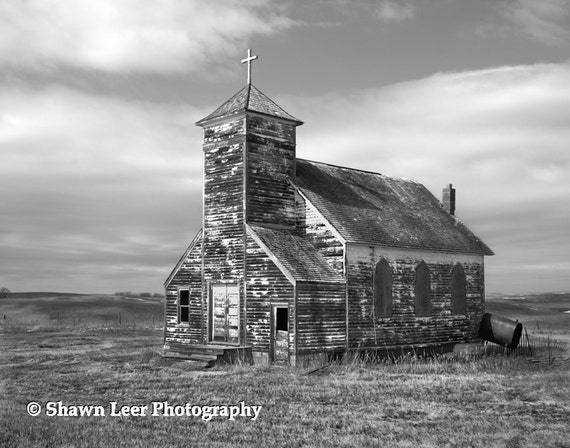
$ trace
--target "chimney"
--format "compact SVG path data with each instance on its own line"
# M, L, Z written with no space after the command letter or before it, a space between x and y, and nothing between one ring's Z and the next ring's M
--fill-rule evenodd
M443 206L446 211L451 215L455 215L455 190L452 186L452 184L449 184L443 188L442 201Z

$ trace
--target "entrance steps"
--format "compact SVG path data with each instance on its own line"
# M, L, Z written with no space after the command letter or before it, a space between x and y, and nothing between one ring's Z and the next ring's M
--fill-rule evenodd
M253 364L252 346L240 346L216 344L200 345L193 345L184 343L166 342L164 346L164 356L184 360L196 361L204 363L206 367L211 367L215 365L228 364L237 364L242 363Z

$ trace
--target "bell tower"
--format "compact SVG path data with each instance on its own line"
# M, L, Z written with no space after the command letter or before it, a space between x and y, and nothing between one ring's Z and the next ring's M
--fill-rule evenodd
M251 63L258 58L248 50L248 57L241 62L248 64L248 82L244 87L210 114L196 123L204 130L203 148L204 156L203 213L203 278L204 298L209 294L206 285L221 282L243 283L245 266L246 223L293 228L295 224L295 191L290 181L295 178L296 127L303 123L286 112L251 83Z

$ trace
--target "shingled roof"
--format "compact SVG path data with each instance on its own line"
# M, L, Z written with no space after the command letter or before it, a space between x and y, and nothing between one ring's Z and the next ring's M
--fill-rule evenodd
M272 228L249 224L248 229L250 234L268 254L290 280L299 281L306 281L330 283L341 283L345 281L343 277L334 270L312 244L298 235L292 230Z
M332 225L347 242L406 248L489 255L494 254L487 246L456 218L444 210L439 200L418 182L404 179L390 177L380 174L305 160L297 159L295 185Z
M242 111L248 111L255 112L292 121L299 126L302 122L288 113L254 86L252 84L248 84L219 107L210 114L196 123L200 126L212 120L227 117Z

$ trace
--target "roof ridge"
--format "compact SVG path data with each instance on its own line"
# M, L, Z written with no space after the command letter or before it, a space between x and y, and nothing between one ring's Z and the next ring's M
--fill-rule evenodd
M248 95L246 104L246 108L250 107L249 106L251 87L260 94L267 100L270 102L277 108L288 114L286 111L267 95L253 84L250 84L250 88L248 91Z
M393 176L373 171L343 166L329 163L300 158L297 157L296 160L303 161L316 164L324 165L345 170L362 172L375 175L380 176L391 179L400 180L420 184L420 182L412 179L401 177Z
M247 84L247 91L245 101L245 110L247 110L249 109L249 105L251 93L251 88L252 86L255 88L251 82Z

